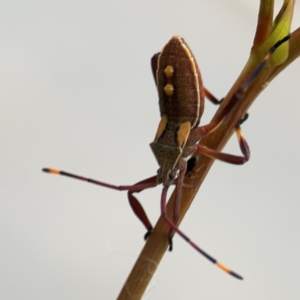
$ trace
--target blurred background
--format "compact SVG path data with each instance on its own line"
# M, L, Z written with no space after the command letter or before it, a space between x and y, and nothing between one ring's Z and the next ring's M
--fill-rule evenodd
M126 194L61 177L48 175L41 172L42 167L56 168L117 184L131 184L155 174L158 166L148 144L153 140L159 120L158 99L150 67L150 57L160 50L173 35L183 36L196 56L206 87L218 98L225 96L247 60L255 31L259 1L247 0L132 1L128 0L74 1L2 1L0 5L0 146L0 299L115 299L144 244L143 237L145 230L130 209ZM259 97L250 110L250 118L242 127L251 149L251 160L245 165L239 167L219 162L215 163L181 226L182 230L209 253L245 277L243 282L233 279L208 262L181 239L176 236L174 240L174 251L166 254L143 299L295 299L300 293L299 279L300 257L299 179L300 161L299 156L300 144L298 140L300 99L299 59L277 77ZM154 225L160 213L159 203L161 187L138 194ZM208 123L217 108L208 102L201 124ZM234 136L224 151L240 154L237 142ZM292 29L300 26L300 7L297 3ZM277 1L277 11L283 1Z

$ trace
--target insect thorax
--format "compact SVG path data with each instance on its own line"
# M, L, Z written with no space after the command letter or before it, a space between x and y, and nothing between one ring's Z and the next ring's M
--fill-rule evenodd
M171 185L176 177L178 170L178 162L181 158L182 153L182 149L178 147L170 147L162 144L154 140L150 145L150 146L158 163L160 167L158 171L157 178L157 182L158 184L162 183L167 186Z
M162 183L166 185L170 185L173 181L182 165L183 156L185 144L188 138L190 131L190 123L188 122L181 124L175 123L171 121L169 122L165 116L160 121L155 139L150 145L153 152L160 167L158 173L157 182Z

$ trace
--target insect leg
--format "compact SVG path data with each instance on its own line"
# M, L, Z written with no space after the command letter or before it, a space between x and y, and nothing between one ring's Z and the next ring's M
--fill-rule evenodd
M135 214L144 225L146 227L147 231L147 232L144 236L145 241L148 237L149 237L153 230L152 224L151 224L145 211L142 206L138 200L134 195L133 197L133 193L139 193L143 189L136 191L129 190L128 193L128 197L129 203L131 207ZM139 182L134 185L134 186L138 186L142 184L151 183L155 182L156 184L156 177L158 176L154 176Z
M235 127L235 129L238 140L239 145L243 156L239 156L220 152L206 147L201 145L200 144L196 145L197 149L196 151L201 153L202 154L211 158L234 164L243 164L249 160L250 156L250 149L242 133L242 131L240 125L248 118L248 114L246 114L244 118L238 122L238 123Z
M178 222L180 214L180 204L181 206L182 193L183 183L187 168L187 164L188 163L184 162L182 168L180 169L178 177L177 176L176 191L175 200L173 210L173 224L178 225ZM172 251L173 247L173 243L172 239L174 235L175 232L173 228L171 226L169 234L169 251Z
M209 100L214 104L217 105L221 104L224 99L223 97L221 100L219 100L213 96L210 92L211 91L208 91L204 86L204 93L205 97Z

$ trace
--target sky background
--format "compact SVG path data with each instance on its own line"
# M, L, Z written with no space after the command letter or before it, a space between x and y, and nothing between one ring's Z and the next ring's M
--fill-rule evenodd
M144 1L117 0L37 1L10 1L2 0L0 4L0 167L0 299L44 299L115 299L144 244L143 237L146 231L133 214L128 204L126 194L61 177L41 173L43 167L57 168L117 184L131 184L155 174L158 167L149 145L154 137L159 119L158 101L150 66L150 57L164 46L173 35L183 36L196 56L206 87L217 97L222 98L226 94L247 60L255 31L259 1L162 0ZM242 127L251 149L251 160L241 168L216 161L180 228L209 253L245 277L242 282L225 274L202 257L179 237L174 237L174 251L166 254L143 299L211 299L251 300L256 299L295 299L300 293L299 276L300 260L300 207L299 196L300 144L298 140L300 100L299 59L271 83L250 109L250 118ZM139 198L154 224L159 216L161 187L138 194ZM208 102L201 124L208 123L216 108ZM234 136L224 151L239 154L238 142ZM297 2L293 28L300 27L300 6ZM276 1L277 9L283 1Z

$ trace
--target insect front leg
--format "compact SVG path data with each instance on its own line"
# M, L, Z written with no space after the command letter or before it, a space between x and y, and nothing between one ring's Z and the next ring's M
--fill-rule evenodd
M128 193L128 197L129 203L133 211L140 221L143 223L147 230L146 234L144 236L145 241L151 234L153 230L152 224L149 220L147 215L144 209L138 200L134 195L133 197L133 193L138 193L142 191L143 189L139 190L135 190L137 191L129 190ZM156 180L157 176L154 176L139 182L133 186L137 186L150 183L156 183Z
M176 192L173 210L173 224L178 225L178 221L180 216L180 208L181 204L182 194L183 183L187 168L187 163L184 159L180 160L180 167L179 174L177 178L176 188ZM174 235L175 231L171 226L169 233L169 251L172 251L173 247L173 243L172 239Z

